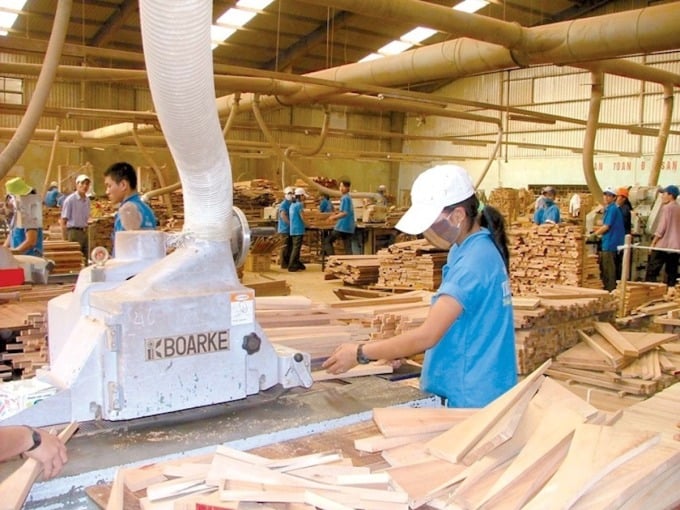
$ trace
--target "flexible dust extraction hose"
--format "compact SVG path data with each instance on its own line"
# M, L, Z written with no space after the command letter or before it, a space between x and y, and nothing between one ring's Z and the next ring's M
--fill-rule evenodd
M208 0L143 0L140 4L140 14L144 51L150 87L156 111L182 183L185 211L184 233L194 238L216 241L228 241L231 233L230 224L233 199L231 169L215 103L210 30L213 3Z

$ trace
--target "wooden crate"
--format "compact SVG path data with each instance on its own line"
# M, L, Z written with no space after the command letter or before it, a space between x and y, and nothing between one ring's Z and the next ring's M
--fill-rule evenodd
M244 266L245 271L252 272L265 272L270 271L271 263L271 253L263 253L259 254L253 253L249 253L246 258Z

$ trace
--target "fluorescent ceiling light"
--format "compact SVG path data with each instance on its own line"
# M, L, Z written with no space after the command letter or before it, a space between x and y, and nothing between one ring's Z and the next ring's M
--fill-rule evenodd
M434 35L438 31L422 27L418 27L400 37L400 40L405 41L411 42L415 44L419 43L428 38Z
M410 43L399 40L394 40L378 50L378 53L384 55L394 55L399 54L412 47L413 45Z
M217 19L216 25L212 25L211 29L212 49L216 48L220 42L224 41L236 32L258 14L262 10L274 1L272 0L239 0L233 8L230 8Z
M488 2L483 0L465 0L459 4L453 7L453 9L463 12L472 13L476 12L488 5Z
M0 35L5 37L8 33L8 30L11 28L18 17L18 13L22 10L27 0L0 0Z

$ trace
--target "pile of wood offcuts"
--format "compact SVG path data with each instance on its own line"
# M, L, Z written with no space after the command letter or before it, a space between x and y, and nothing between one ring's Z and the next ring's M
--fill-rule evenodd
M344 439L353 432L343 430L326 432L341 438L335 451L308 451L313 437L289 441L290 458L265 456L266 447L248 453L224 445L216 447L214 455L176 460L143 467L120 469L106 499L97 485L99 503L107 508L121 508L135 498L142 509L251 509L404 510L417 508L440 509L615 509L653 509L674 508L680 501L680 445L677 422L680 411L680 384L646 401L613 415L599 411L544 375L548 362L509 391L482 409L412 408L374 408L373 422L362 426L362 434L350 446Z

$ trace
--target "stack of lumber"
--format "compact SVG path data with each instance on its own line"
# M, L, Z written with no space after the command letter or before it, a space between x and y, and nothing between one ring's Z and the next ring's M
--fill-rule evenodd
M91 249L98 246L103 246L111 253L113 248L112 237L114 229L114 216L111 214L107 214L91 219L89 225Z
M365 286L374 284L378 281L379 263L379 256L375 255L336 255L327 257L325 271L325 279L340 279L346 284L350 285Z
M394 228L398 222L400 220L407 210L406 208L394 207L387 208L388 209L384 224L386 228Z
M601 412L545 375L547 363L483 409L407 408L374 409L372 422L325 433L319 438L306 438L245 452L218 445L212 455L179 459L136 468L122 468L116 476L108 496L100 491L95 495L102 506L121 509L125 497L148 509L161 500L170 508L242 508L242 503L257 502L268 508L333 509L405 510L419 508L457 508L542 510L548 508L644 508L648 510L674 507L680 503L680 442L674 439L680 406L680 384L613 416ZM319 445L333 444L341 450L318 451ZM275 450L279 456L265 455Z
M527 295L535 292L537 288L551 284L558 284L576 286L601 287L596 259L587 253L582 227L578 226L544 224L539 226L515 227L509 231L509 237L511 286L514 295Z
M519 203L519 194L517 189L511 188L496 188L491 191L488 204L499 210L504 217L507 223L511 223L515 221L520 214Z
M548 359L575 345L580 340L576 330L591 327L595 321L613 320L617 305L615 296L605 291L592 289L556 285L539 289L537 293L531 296L513 298L517 361L519 374L526 374L533 370Z
M676 382L680 369L680 343L676 334L624 331L618 331L611 323L595 322L592 330L578 330L581 342L556 357L557 362L546 372L553 377L570 382L608 390L621 394L649 396Z
M42 210L43 229L45 232L52 231L54 227L58 232L61 237L60 219L61 215L61 209L57 207L47 207L43 205Z
M393 244L386 248L378 251L377 255L379 263L379 276L376 288L407 290L417 289L428 290L435 290L440 286L442 275L442 269L446 262L448 252L434 247L427 240L417 240Z
M25 321L27 327L20 331L13 341L6 343L6 351L0 355L0 359L4 362L8 362L15 374L20 374L20 378L23 379L34 377L37 369L47 364L48 360L46 312L34 312L28 314Z
M623 315L628 315L638 308L655 300L660 300L664 298L668 289L667 285L663 283L643 282L626 282L625 291L623 297L624 300ZM622 291L622 285L619 280L617 289L620 294Z
M271 205L283 198L282 192L278 191L275 187L272 181L265 179L254 179L247 181L233 182L233 205L242 210L249 222L254 222L262 218L262 208Z
M85 259L80 249L79 243L70 241L58 240L44 240L43 258L51 260L56 264L51 273L58 274L70 274L79 272L83 267L85 263Z

